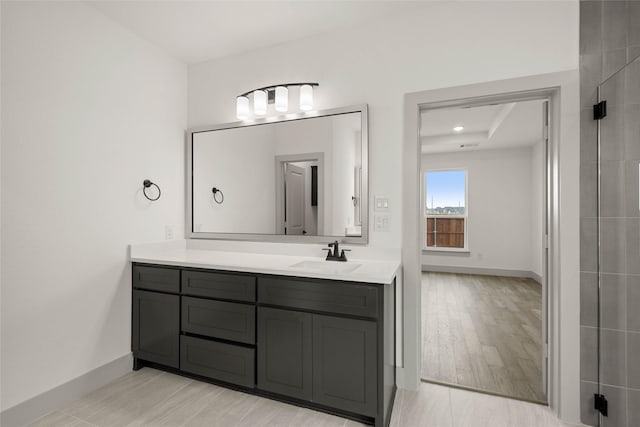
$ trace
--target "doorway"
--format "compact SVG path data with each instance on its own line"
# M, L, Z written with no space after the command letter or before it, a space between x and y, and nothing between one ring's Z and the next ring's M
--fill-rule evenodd
M547 404L548 350L548 300L549 172L549 100L547 96L516 96L499 99L458 100L444 105L423 105L420 112L421 172L421 262L422 266L421 319L421 380L524 400Z
M275 160L276 192L276 233L286 235L305 235L312 236L323 235L325 230L324 217L325 204L324 189L324 153L307 153L300 154L276 156Z

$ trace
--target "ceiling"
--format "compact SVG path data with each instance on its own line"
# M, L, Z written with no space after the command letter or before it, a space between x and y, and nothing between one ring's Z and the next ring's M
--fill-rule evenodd
M484 150L515 147L524 147L533 145L542 140L543 116L542 100L481 106L469 108L451 108L431 110L426 110L421 113L421 129L422 153L458 152L464 150ZM454 132L453 127L463 125L465 129L461 132Z
M391 16L409 13L425 6L421 1L197 1L190 0L173 1L86 1L86 3L148 41L158 46L172 56L190 64L238 54L298 39L330 32L339 29L387 19Z

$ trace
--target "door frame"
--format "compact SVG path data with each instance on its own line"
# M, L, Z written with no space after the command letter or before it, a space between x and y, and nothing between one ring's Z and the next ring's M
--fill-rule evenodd
M420 113L427 111L445 108L462 108L486 106L496 104L497 98L504 99L504 104L531 101L541 101L541 138L540 143L543 157L541 174L542 180L542 210L541 214L542 222L542 232L540 236L540 254L542 261L540 278L542 291L541 298L541 359L543 392L548 402L549 396L548 384L549 374L549 317L548 302L549 294L548 290L549 280L550 250L548 243L550 237L549 226L551 219L551 201L550 197L552 193L551 182L551 167L552 161L549 150L551 121L550 114L550 95L525 92L524 93L500 94L469 98L454 99L442 102L421 104ZM424 174L428 171L465 170L465 189L469 188L468 168L464 166L430 169L423 169L421 158L420 187L421 207L423 203L422 198L425 194L425 187ZM426 230L423 211L421 212L420 222L421 224L420 231L423 241ZM468 226L465 226L464 247L468 252ZM490 394L496 394L479 388L469 387L471 389ZM466 191L467 203L468 208L468 191ZM499 394L505 397L511 397L506 394ZM528 400L518 397L513 397L520 400ZM421 371L420 378L424 380ZM468 219L468 212L464 218Z
M317 162L318 170L317 178L318 184L318 204L317 235L320 236L324 235L324 211L325 207L324 186L324 152L313 152L311 153L292 154L275 156L275 173L276 185L275 189L276 205L275 226L276 234L284 234L284 184L285 180L284 173L284 163L311 161Z
M578 69L560 72L409 93L404 95L404 128L403 161L402 260L403 264L402 289L402 342L399 350L401 365L398 369L398 380L401 387L416 390L419 386L419 373L421 369L421 255L419 219L420 148L419 127L420 111L425 104L444 105L481 99L485 104L490 98L499 103L518 95L519 99L549 97L553 125L550 131L550 203L548 285L549 382L547 398L550 406L564 420L575 423L580 417L579 346L579 261L579 115L580 107ZM564 213L560 217L560 204Z

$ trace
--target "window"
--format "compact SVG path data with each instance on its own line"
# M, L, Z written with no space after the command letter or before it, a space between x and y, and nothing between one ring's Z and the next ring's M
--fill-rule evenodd
M467 171L462 169L455 170L438 170L426 171L424 175L424 216L425 232L424 241L425 249L434 250L467 250L467 244Z

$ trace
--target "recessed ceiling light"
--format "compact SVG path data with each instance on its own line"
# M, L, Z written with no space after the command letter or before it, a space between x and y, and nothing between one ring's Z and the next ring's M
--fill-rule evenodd
M464 130L464 126L460 125L458 125L453 128L453 131L458 132L462 132Z

